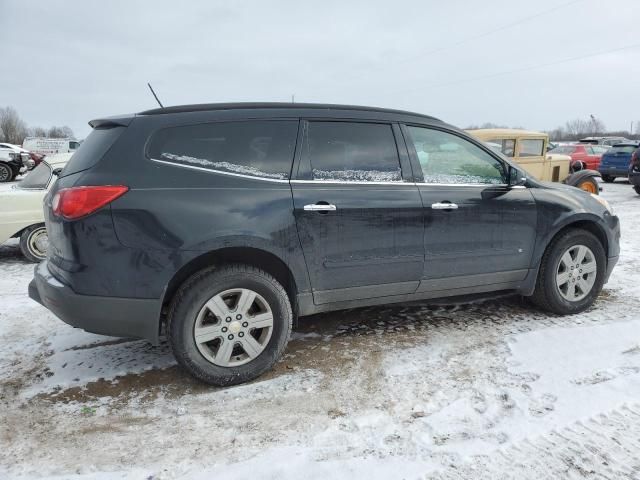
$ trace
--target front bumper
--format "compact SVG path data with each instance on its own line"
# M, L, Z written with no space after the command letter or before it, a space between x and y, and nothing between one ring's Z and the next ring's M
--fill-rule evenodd
M628 179L631 184L636 186L640 185L640 172L636 172L630 170L628 174Z
M28 290L29 297L44 306L66 323L74 327L93 333L118 337L129 337L146 339L154 344L158 344L159 336L161 301L154 299L139 299L97 296L79 295L70 288L59 281L50 273L46 260L35 266L34 279L30 282Z

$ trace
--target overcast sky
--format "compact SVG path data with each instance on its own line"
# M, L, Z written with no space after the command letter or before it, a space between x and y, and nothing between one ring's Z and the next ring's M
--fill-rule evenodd
M0 80L0 106L13 105L30 126L69 125L81 139L91 131L86 122L95 117L145 110L157 106L145 83L151 82L164 105L237 101L290 101L293 93L296 101L359 104L405 109L433 115L460 127L488 122L548 130L570 119L595 114L610 129L628 129L631 121L640 121L640 0L522 0L310 1L104 1L0 0L0 57L2 61Z

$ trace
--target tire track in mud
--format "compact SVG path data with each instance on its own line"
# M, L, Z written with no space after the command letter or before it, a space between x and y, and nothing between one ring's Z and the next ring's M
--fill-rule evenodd
M526 439L508 447L497 451L490 456L479 456L457 464L452 468L428 475L427 479L440 480L467 478L492 480L498 478L506 478L538 480L542 478L596 478L637 480L640 476L640 404L625 405L613 410L535 438Z

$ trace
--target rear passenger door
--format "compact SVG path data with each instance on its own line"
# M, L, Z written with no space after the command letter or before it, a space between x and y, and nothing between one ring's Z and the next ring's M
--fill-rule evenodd
M413 181L407 154L398 126L393 124L358 121L309 120L304 122L302 147L298 154L291 182L296 222L310 277L315 304L412 293L416 290L423 270L424 253L422 204L418 190Z

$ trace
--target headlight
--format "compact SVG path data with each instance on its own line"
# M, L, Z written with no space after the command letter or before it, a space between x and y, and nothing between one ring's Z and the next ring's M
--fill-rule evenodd
M591 196L596 200L602 205L603 205L610 214L613 214L613 210L608 201L603 198L600 196L592 193Z

